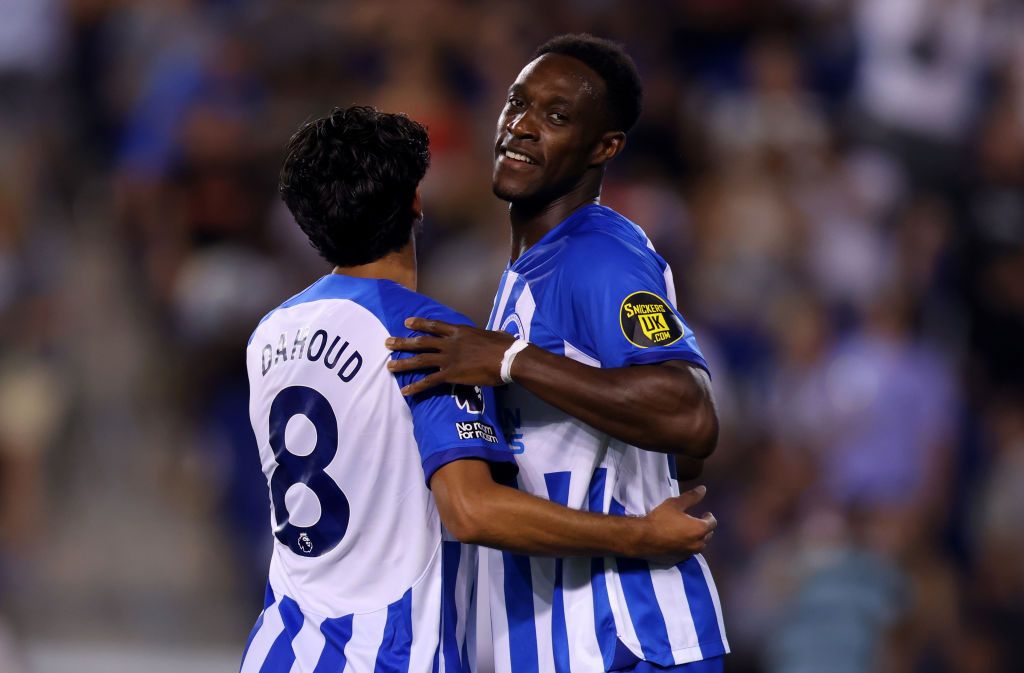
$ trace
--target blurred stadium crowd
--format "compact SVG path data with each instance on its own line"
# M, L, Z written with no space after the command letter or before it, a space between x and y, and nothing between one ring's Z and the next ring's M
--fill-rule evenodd
M1024 80L1024 5L1016 0L523 0L513 3L431 0L289 2L275 0L0 0L0 670L17 671L22 642L80 640L241 645L261 599L268 554L266 494L248 421L243 351L247 335L264 312L326 271L275 196L282 146L300 122L338 105L367 103L423 121L432 133L433 164L426 181L421 289L478 319L485 319L507 254L507 216L488 188L494 123L506 89L537 43L559 32L589 31L623 41L638 62L646 87L645 113L608 178L604 201L642 225L674 268L681 307L711 362L725 430L704 477L720 526L708 555L723 594L733 673L1007 672L1024 658Z

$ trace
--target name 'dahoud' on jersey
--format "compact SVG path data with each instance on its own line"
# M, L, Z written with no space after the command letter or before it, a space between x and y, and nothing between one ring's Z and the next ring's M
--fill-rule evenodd
M578 672L624 669L643 659L665 667L723 655L728 650L717 592L705 559L698 555L676 566L658 567L636 559L547 559L488 551L495 664L497 673ZM576 211L511 264L502 277L488 326L593 367L612 368L680 360L708 369L693 334L677 311L670 269L637 226L609 208L592 204ZM577 509L620 515L643 515L679 491L672 457L632 447L554 408L513 383L497 392L502 424L520 468L518 484L522 490Z
M477 567L476 548L453 541L444 532L428 485L433 472L453 460L477 457L514 473L514 460L492 416L495 409L491 389L445 386L405 399L399 388L425 375L423 371L396 377L385 369L389 358L410 356L390 353L383 344L388 336L414 336L402 323L413 314L463 324L466 318L393 282L331 274L268 314L256 329L247 348L251 420L270 493L273 546L265 608L251 634L241 671L279 672L472 671L474 617L471 602Z

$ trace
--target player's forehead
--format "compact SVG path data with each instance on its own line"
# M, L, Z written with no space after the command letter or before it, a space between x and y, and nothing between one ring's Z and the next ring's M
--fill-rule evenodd
M562 99L569 103L598 102L603 101L604 83L600 76L582 61L566 55L549 53L541 56L527 64L521 71L511 86L509 91L539 98Z

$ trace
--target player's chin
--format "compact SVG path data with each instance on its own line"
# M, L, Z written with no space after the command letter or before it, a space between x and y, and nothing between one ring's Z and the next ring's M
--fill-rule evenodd
M499 179L496 177L492 182L492 192L498 198L505 201L512 202L528 200L532 195L532 190L525 186L512 181Z

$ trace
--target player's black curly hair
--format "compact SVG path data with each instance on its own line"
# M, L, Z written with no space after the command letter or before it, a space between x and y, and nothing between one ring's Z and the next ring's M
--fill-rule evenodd
M559 54L572 57L584 63L598 74L605 82L610 112L610 121L615 130L629 132L641 113L643 90L637 69L633 60L618 43L585 33L558 35L536 49L533 59L549 53Z
M401 248L408 242L415 217L412 207L416 188L426 173L430 159L428 134L423 126L401 114L382 113L371 107L355 106L347 108L335 108L329 115L306 123L290 139L279 179L279 190L286 205L312 244L329 263L344 267L369 263Z

